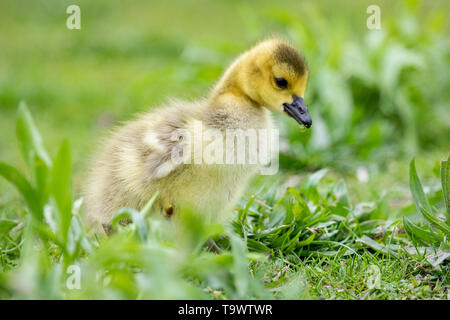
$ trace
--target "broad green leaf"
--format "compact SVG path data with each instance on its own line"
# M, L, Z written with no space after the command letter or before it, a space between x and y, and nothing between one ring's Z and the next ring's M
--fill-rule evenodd
M342 242L337 241L325 240L313 240L310 244L315 244L323 246L326 250L327 251L323 251L319 254L328 255L330 252L329 256L330 255L335 255L339 253L339 254L344 255L357 254L357 253L353 248L346 244ZM331 248L336 246L341 248L341 250L339 251L330 250Z
M440 243L443 239L443 237L438 234L424 229L418 226L417 226L406 217L403 218L403 223L406 230L410 236L415 237L420 240L433 244Z
M438 218L431 214L431 213L421 206L420 205L420 209L422 214L428 222L432 224L435 227L443 232L448 236L450 236L450 226L449 226Z
M426 209L427 212L432 212L432 210L427 198L424 192L420 181L416 171L415 164L415 159L412 159L410 163L410 189L413 199L415 205L418 213L421 214L420 206L421 208L421 206Z
M442 188L443 195L446 208L446 215L447 225L450 225L450 167L449 162L450 154L449 154L446 160L441 161L441 170L440 172Z
M34 161L34 169L36 185L36 191L40 201L41 206L43 206L47 203L50 190L49 191L49 186L50 172L49 168L45 163L39 156L35 156Z
M385 254L389 254L393 255L397 257L399 255L394 251L390 249L390 248L379 243L375 241L369 237L365 235L358 239L357 241L362 243L371 248L377 251L381 252Z
M16 133L20 149L25 161L30 169L32 171L34 163L33 161L34 155L38 155L40 159L44 162L47 167L51 167L51 160L46 151L43 145L42 139L35 125L31 115L24 101L22 101L19 106L18 117L16 127Z
M35 125L31 115L24 102L22 101L19 106L16 128L16 134L20 150L25 161L32 174L31 181L36 181L35 190L41 206L44 206L48 199L48 183L49 169L51 166L51 160L46 151L43 145L42 139Z
M25 177L15 168L7 164L0 162L0 176L2 176L11 183L15 186L25 199L26 202L31 212L37 220L41 221L43 216L43 212L42 208L39 203L39 200L34 189Z
M72 218L72 178L71 159L69 145L66 139L64 140L56 156L52 170L51 192L57 205L61 226L62 237L67 241L68 232Z

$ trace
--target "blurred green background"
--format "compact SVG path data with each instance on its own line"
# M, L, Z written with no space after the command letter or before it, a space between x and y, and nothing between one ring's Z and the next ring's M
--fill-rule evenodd
M418 156L419 165L437 169L436 163L450 148L449 66L448 1L342 1L338 4L334 1L169 1L21 1L3 0L0 4L0 159L20 165L14 134L16 111L20 100L26 100L50 151L55 151L62 138L69 138L73 152L75 173L75 190L80 189L88 159L98 143L112 125L132 118L135 114L164 103L168 97L194 99L205 95L233 58L256 42L272 35L283 36L304 52L311 70L310 82L305 99L313 115L314 125L311 131L300 131L296 123L285 117L279 119L283 136L281 162L282 168L290 173L307 172L323 167L333 167L336 173L355 180L357 167L368 173L375 188L385 188L399 181L407 183L407 164L412 156ZM81 30L66 29L67 6L75 3L81 7ZM381 30L368 30L366 8L375 3L381 8ZM0 180L3 202L17 195ZM425 174L432 175L432 170L424 170ZM358 183L353 188L359 190Z

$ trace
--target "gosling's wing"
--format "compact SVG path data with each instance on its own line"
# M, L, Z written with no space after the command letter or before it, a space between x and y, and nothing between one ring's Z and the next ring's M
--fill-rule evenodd
M144 161L144 165L146 176L150 179L160 179L167 176L179 167L183 162L178 159L176 155L175 148L177 148L176 142L161 135L161 132L155 131L148 131L144 137L144 143L148 148L146 154L143 155Z
M164 108L146 115L143 120L145 129L142 135L142 155L147 177L151 179L160 179L165 177L190 160L191 126L196 116L194 112L196 109L194 105L184 102L178 102L172 101L172 106Z

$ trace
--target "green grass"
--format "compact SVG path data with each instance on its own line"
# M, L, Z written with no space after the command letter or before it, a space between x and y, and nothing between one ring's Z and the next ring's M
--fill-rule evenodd
M0 177L0 223L0 298L113 298L136 299L178 298L399 299L449 299L449 191L448 159L450 128L448 84L449 43L445 1L435 3L408 1L381 5L382 31L367 31L365 10L371 1L345 1L337 8L333 1L308 2L288 1L273 2L199 1L146 2L79 1L82 12L82 30L72 31L65 29L65 9L71 1L6 1L0 3L0 72ZM85 228L79 195L87 162L98 142L113 124L164 102L168 96L191 99L204 95L232 59L256 41L273 33L286 37L305 52L312 75L305 98L314 119L313 129L305 133L291 120L277 117L282 133L281 171L275 176L255 177L227 225L207 225L193 212L185 212L177 234L170 233L170 223L130 209L122 210L117 218L130 217L134 223L126 227L116 224L113 237L99 240ZM69 290L65 282L71 277L66 268L74 264L81 266L81 290ZM203 245L211 236L222 249L221 253L208 252ZM368 180L358 177L358 171L367 173Z

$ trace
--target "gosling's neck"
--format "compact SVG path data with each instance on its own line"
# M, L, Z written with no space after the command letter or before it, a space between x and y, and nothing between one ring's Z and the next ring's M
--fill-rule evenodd
M256 108L260 108L262 107L255 98L246 93L245 86L245 81L242 76L247 72L248 60L248 52L239 57L227 70L220 79L213 89L208 99L211 105L215 107L225 107Z
M246 64L244 59L238 58L227 70L213 89L205 104L206 110L203 115L203 118L210 127L221 129L232 129L265 128L270 121L267 108L265 108L246 92L245 87L245 82L243 78L246 71Z

